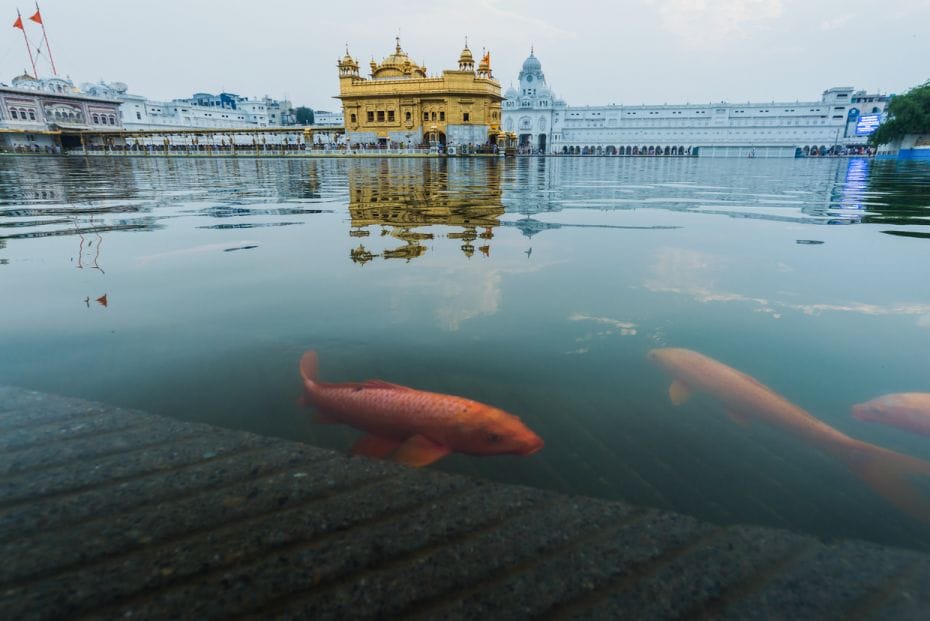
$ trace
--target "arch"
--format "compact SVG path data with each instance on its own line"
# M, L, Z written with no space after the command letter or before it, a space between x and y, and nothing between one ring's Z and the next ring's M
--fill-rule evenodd
M10 118L13 119L18 119L18 113L16 108L11 108L10 111Z
M676 146L672 146L671 149L671 155L673 156L677 156L678 154L678 147Z
M562 153L565 154L567 153L567 148L568 147L564 146L562 148Z
M649 155L655 155L655 147L653 146L649 146L647 149L648 156Z
M669 155L671 154L671 151L669 146L666 146L664 149L664 155L668 156Z
M100 121L99 116L96 112L92 116L92 120L94 124L99 124Z
M626 146L626 155L632 155L633 153L632 151L633 147L629 146Z
M684 151L685 147L683 145L679 145L678 150L678 151L680 155L684 155Z
M805 145L803 148L803 154L806 156L810 155L810 147Z
M875 106L874 106L871 111L874 114L878 114L880 111L879 107Z

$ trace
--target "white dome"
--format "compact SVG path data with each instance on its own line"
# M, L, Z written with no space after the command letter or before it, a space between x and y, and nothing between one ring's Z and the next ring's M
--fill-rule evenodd
M518 97L519 93L515 87L511 84L505 93L504 97L507 99L514 99Z
M522 66L522 72L536 72L541 71L541 65L540 61L536 58L532 50L531 53L527 59L524 62Z

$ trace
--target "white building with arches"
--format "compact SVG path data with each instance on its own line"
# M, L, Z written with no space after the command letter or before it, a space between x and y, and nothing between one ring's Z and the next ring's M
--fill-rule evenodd
M506 93L502 108L504 130L517 133L521 151L545 154L580 155L663 155L717 157L789 157L819 155L865 148L868 136L861 119L881 119L890 96L857 91L850 87L836 87L825 90L819 100L786 102L639 105L570 106L556 97L547 84L540 62L532 50L519 73L519 89L512 86Z
M518 77L519 89L511 85L505 93L505 100L502 104L503 129L517 134L519 148L525 152L549 153L553 144L554 127L561 118L566 106L565 102L557 97L548 86L540 63L531 48L530 56L524 61Z

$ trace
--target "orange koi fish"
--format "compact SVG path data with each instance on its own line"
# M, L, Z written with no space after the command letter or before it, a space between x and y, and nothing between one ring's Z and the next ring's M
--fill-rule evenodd
M930 476L930 463L852 438L821 421L751 377L707 356L687 349L666 348L650 350L648 357L675 378L668 392L674 405L678 405L687 400L693 390L701 391L719 400L734 421L745 424L755 419L779 428L800 440L838 459L875 492L904 512L921 521L930 522L930 501L908 480L914 476Z
M852 406L852 416L859 420L876 422L924 435L930 435L930 393L896 393L882 396L864 403Z
M304 386L303 403L315 406L318 412L316 422L346 424L366 432L353 446L352 453L381 458L391 456L395 462L417 467L429 465L453 451L470 455L531 454L543 448L544 442L518 418L497 408L461 397L418 390L380 380L370 380L359 383L326 383L318 381L318 357L314 351L307 351L301 359L300 370Z

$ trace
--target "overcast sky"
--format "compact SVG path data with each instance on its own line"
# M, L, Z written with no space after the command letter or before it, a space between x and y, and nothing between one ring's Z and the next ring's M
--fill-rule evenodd
M930 78L930 0L617 0L611 3L582 0L561 1L429 0L401 3L345 0L322 2L231 0L80 0L45 0L41 5L57 68L77 83L101 80L126 82L131 92L162 100L224 90L251 96L289 97L296 105L338 110L336 60L343 55L346 42L365 70L373 55L379 60L392 51L398 28L403 48L432 73L455 66L466 35L475 55L485 46L492 52L492 70L504 89L513 81L533 44L550 86L571 105L622 104L815 99L829 86L847 85L871 91L901 92ZM0 81L7 82L29 65L21 32L11 27L19 4L31 42L41 43L41 27L25 19L35 11L34 3L0 0L8 26L0 43ZM51 74L47 63L40 60L39 74Z

